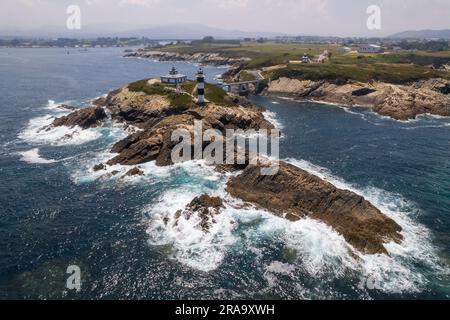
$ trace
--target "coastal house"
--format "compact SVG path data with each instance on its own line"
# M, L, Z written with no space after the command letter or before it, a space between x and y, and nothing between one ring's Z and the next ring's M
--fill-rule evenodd
M349 47L342 47L340 48L339 49L339 53L343 55L350 53L353 50Z
M382 53L383 51L382 47L378 45L370 44L368 45L364 45L359 47L358 50L359 53Z
M169 74L162 76L161 77L161 83L166 84L174 84L179 85L187 81L187 76L179 73L175 67L173 67L169 73Z

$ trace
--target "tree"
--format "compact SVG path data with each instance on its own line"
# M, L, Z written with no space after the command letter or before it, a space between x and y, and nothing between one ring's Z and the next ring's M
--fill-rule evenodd
M202 42L209 43L213 43L215 40L216 39L212 36L205 36L202 40Z

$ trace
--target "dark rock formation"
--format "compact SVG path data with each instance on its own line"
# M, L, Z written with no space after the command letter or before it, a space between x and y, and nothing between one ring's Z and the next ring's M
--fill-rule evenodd
M103 164L98 164L94 166L93 170L96 172L103 170L107 169L105 168L107 167Z
M78 107L72 106L65 104L61 104L63 105L58 106L59 109L68 110L72 111L80 109Z
M201 221L200 226L204 232L208 232L212 224L215 223L214 217L219 214L220 214L220 210L224 208L223 201L220 197L211 197L205 194L192 200L192 202L188 205L184 211L181 210L176 213L176 224L179 218L183 217L188 220L194 215L198 215Z
M296 167L281 161L278 174L271 176L261 176L260 171L261 167L250 166L241 174L229 180L227 190L231 195L269 210L294 222L306 216L320 220L334 228L338 232L343 235L346 240L357 249L365 253L373 254L380 253L387 253L383 244L390 241L400 242L402 240L401 227L392 220L384 215L376 208L363 198L349 191L338 189L331 184Z
M143 176L145 175L143 171L137 167L136 167L132 169L127 172L124 177Z
M371 88L364 88L353 91L352 94L354 96L365 96L372 93L376 92L376 90Z
M450 94L450 83L449 85L448 83L440 87L437 87L436 90L441 93L445 95L446 95Z
M70 127L79 126L83 129L93 128L99 126L107 117L107 116L103 108L99 107L89 107L91 108L80 109L68 115L57 119L53 122L53 126L57 127L62 126L66 126Z
M171 136L171 131L165 128L154 129L154 130L139 132L132 135L120 141L113 146L112 153L118 153L118 155L112 159L108 161L108 165L122 164L123 165L135 165L157 160L157 165L164 166L171 165L172 163L170 159L170 152L167 156L167 149L171 150L172 144L170 140Z

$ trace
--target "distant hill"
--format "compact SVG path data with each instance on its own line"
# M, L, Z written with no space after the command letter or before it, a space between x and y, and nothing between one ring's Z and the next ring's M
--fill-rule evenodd
M395 34L390 36L389 38L406 39L449 39L450 41L450 29L445 29L443 30L425 30L411 31L407 31Z

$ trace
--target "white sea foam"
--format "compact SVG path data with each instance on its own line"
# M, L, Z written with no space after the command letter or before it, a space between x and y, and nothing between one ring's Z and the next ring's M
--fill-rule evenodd
M440 267L435 248L431 244L428 230L414 221L413 217L419 213L412 204L398 196L375 188L359 188L332 175L329 170L313 165L309 162L290 159L289 162L332 183L339 188L349 190L361 195L370 201L384 213L395 220L403 229L404 240L401 244L391 243L385 245L390 255L365 255L356 250L336 231L322 222L309 218L293 222L256 208L243 206L241 201L230 197L224 190L223 176L217 177L212 169L194 162L179 165L189 172L195 181L195 177L207 180L212 176L221 181L214 190L206 189L198 181L164 193L156 203L151 203L145 211L148 217L148 227L149 244L159 246L170 246L172 258L190 267L204 271L215 270L222 262L230 248L241 245L245 238L245 250L259 253L261 237L284 242L286 246L298 253L295 261L289 263L258 261L267 266L262 269L270 287L276 282L276 272L289 276L295 268L313 277L319 278L323 277L340 278L356 272L363 280L367 278L376 281L378 290L388 293L419 292L427 283L427 279L415 269L414 264L418 263L426 266L437 273L447 271ZM198 217L194 216L189 219L182 218L175 224L175 212L183 209L195 197L205 193L220 196L226 200L226 208L218 217L209 234L201 230ZM242 226L243 234L236 233L237 228ZM173 167L164 170L177 170Z
M219 188L215 191L205 187L200 183L195 183L165 192L156 202L149 205L145 210L148 226L149 244L153 246L170 246L170 257L185 265L206 272L216 269L222 262L229 248L237 241L237 237L232 233L236 226L232 211L228 210L214 217L215 223L211 224L209 231L205 232L200 225L201 221L197 214L188 217L182 216L177 220L176 212L183 209L196 197L206 193L213 196L224 196L224 191ZM184 165L189 172L193 179L201 179L210 180L211 176L217 175L212 168L191 162Z
M53 100L48 100L47 104L45 105L45 109L50 111L58 116L63 116L61 115L69 114L72 110L62 108L62 105L66 104L70 104L72 102L68 101L62 102L60 103Z
M40 156L38 147L34 149L28 151L20 152L19 155L21 155L21 161L23 161L32 164L51 164L57 162L56 160L50 159L45 159Z
M47 106L46 106L47 108L52 110L56 109L60 106L62 105L59 103L57 103L53 100L48 100Z
M150 183L159 181L168 177L171 175L171 170L174 170L174 167L157 167L154 161L136 166L129 166L117 164L112 166L106 165L104 170L94 171L94 166L101 163L105 164L109 160L113 158L116 154L111 153L107 150L96 154L94 157L90 156L86 159L81 161L81 164L72 173L72 180L77 184L90 183L100 179L105 180L118 181L121 183ZM135 167L137 167L144 172L144 176L137 175L129 177L125 176L128 171Z
M341 179L332 175L329 170L313 165L307 161L290 159L289 162L331 183L341 189L349 190L364 197L384 213L395 221L402 227L404 239L400 245L393 242L386 244L385 246L390 255L365 255L353 250L352 251L361 259L357 261L342 251L342 243L337 256L344 258L343 264L355 269L359 269L364 275L378 280L380 290L387 292L409 292L420 291L426 284L426 280L421 273L414 270L414 263L420 263L427 266L436 272L449 272L440 266L436 250L431 243L429 230L412 219L421 212L411 203L405 200L399 195L390 193L373 187L361 188L347 183ZM334 252L339 241L332 241L327 249L321 248L325 252ZM324 233L329 237L330 233Z
M275 128L282 130L284 127L282 123L279 120L276 113L268 110L266 110L263 114L264 118L268 121L275 126Z
M33 144L49 144L58 146L65 145L78 145L95 140L101 135L98 129L88 129L84 130L77 126L70 128L65 126L57 127L52 127L51 125L55 118L51 115L47 115L42 117L38 117L30 120L28 126L19 134L19 138Z

